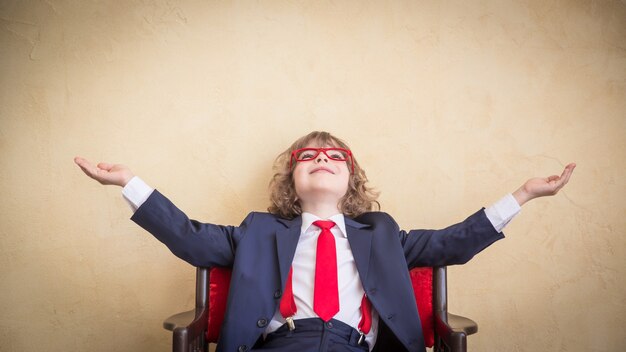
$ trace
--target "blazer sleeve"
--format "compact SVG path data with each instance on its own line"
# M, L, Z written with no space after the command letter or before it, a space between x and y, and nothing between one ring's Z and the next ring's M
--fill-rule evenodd
M464 264L484 249L496 241L505 237L502 232L497 232L486 216L483 208L463 221L440 230L412 230L407 232L403 230L398 230L400 240L409 267L434 266L441 266L459 264Z
M233 265L237 244L245 234L249 224L253 221L254 213L250 213L239 227L226 226L203 223L190 219L167 198L159 192L155 190L133 215L130 219L149 232L156 238L168 247L173 254L195 266L210 267L216 266L229 267Z

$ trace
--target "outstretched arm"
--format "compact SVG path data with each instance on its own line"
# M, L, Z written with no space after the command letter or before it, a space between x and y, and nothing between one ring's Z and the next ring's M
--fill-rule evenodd
M519 204L520 206L535 198L546 196L551 196L557 194L561 188L562 188L567 184L572 173L577 164L573 163L569 163L565 168L561 176L554 175L544 178L536 177L538 178L532 178L527 181L512 194Z
M554 195L567 183L576 165L571 163L565 167L561 176L554 175L546 178L531 178L512 194L513 199L508 195L498 202L482 211L477 212L459 223L440 230L423 230L399 231L405 257L410 267L417 266L434 266L460 264L467 262L475 255L494 242L504 237L501 231L519 211L519 207L530 200L538 197ZM396 231L394 227L389 233Z
M104 185L115 185L124 187L122 193L135 212L130 219L145 229L163 243L177 256L195 266L233 266L236 244L244 234L247 224L251 221L253 214L249 215L241 226L225 226L203 223L190 219L167 198L147 185L132 173L128 167L120 164L100 163L95 165L80 157L75 157L74 161L86 175Z
M84 158L79 157L75 157L74 161L82 170L86 175L104 185L115 185L123 187L134 177L134 175L129 168L123 165L119 164L101 163L94 165Z

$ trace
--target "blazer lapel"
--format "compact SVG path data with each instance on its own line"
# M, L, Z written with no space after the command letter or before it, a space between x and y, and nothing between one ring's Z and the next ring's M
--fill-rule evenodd
M369 263L373 231L367 229L368 225L360 223L346 217L345 219L347 235L355 261L361 280L364 286L368 275Z
M276 242L281 282L281 287L285 287L286 278L290 270L295 252L301 232L302 220L300 216L292 220L282 219L276 219L286 227L276 231ZM367 229L368 225L360 223L352 219L345 217L346 230L348 238L359 274L362 282L365 283L368 273L373 231Z
M292 220L282 219L276 219L286 227L279 230L276 233L276 242L281 282L281 287L284 288L287 276L290 270L293 259L301 232L301 228L302 220L300 216Z

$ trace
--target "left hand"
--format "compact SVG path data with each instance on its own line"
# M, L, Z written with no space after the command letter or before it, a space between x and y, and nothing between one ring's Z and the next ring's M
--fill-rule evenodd
M538 197L555 195L567 184L572 173L577 164L573 163L569 163L565 168L561 176L553 175L546 178L532 178L527 181L517 190L513 194L514 197L521 206L528 201Z

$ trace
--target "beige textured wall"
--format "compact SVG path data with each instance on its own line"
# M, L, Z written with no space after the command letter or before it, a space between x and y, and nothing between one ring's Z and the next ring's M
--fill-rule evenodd
M568 161L579 163L569 186L559 196L529 203L506 231L507 237L464 266L450 268L451 310L478 320L481 331L469 340L472 351L623 351L626 347L626 217L626 3L622 1L352 1L348 2L240 1L48 1L0 1L0 250L0 351L167 351L171 337L161 327L162 318L193 306L193 268L175 258L157 241L128 220L130 213L117 188L103 187L86 178L71 161L76 154L94 161L123 162L171 198L192 217L224 224L238 224L249 210L265 210L272 158L296 138L314 129L330 130L348 141L381 194L382 205L404 228L443 227L510 192L529 177L559 173Z

